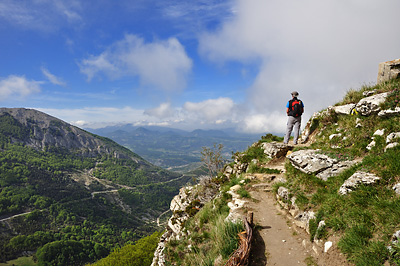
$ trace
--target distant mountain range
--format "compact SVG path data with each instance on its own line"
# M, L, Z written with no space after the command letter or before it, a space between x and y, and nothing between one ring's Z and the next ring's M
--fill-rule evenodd
M241 134L236 132L232 129L216 130L204 130L198 129L190 132L173 128L154 126L139 127L128 124L113 126L97 129L85 129L89 131L109 138L138 154L150 162L158 166L176 171L184 172L192 170L201 164L201 153L202 147L211 147L215 144L224 144L223 152L225 158L230 159L233 153L239 151L243 151L260 138L260 135Z

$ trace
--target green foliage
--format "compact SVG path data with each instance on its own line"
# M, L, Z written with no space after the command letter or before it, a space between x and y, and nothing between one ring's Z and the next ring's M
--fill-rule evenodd
M238 191L237 189L237 194L238 194L243 198L251 198L251 195L250 194L245 188L241 187Z
M265 158L264 150L259 146L251 146L243 153L240 159L240 162L245 163L249 163L252 161L250 160L256 159L261 160Z
M250 173L256 173L273 174L280 174L281 172L281 171L277 169L273 169L266 167L262 167L257 164L251 163L248 168L247 172Z
M337 103L336 105L343 105L351 103L356 103L360 101L364 97L362 93L364 92L363 91L367 90L367 87L363 87L361 90L353 89L348 90L345 95L342 101Z
M156 230L154 225L141 221L139 217L146 215L155 217L168 208L173 196L177 194L180 187L188 181L190 177L183 177L173 180L169 179L179 176L154 167L149 174L144 174L145 168L127 160L118 160L111 158L89 158L59 150L42 152L19 144L4 144L0 156L0 216L5 217L29 211L33 212L9 220L12 231L7 228L1 229L3 233L0 242L0 260L3 261L17 257L21 252L34 250L54 241L81 241L86 240L103 246L108 250L134 241ZM92 198L86 187L72 180L69 175L80 175L95 167L98 161L102 161L98 166L102 174L115 181L127 184L134 184L147 183L134 188L121 190L119 194L126 204L132 204L132 214L127 213L113 203L108 194L99 194ZM93 188L104 190L103 184L97 183ZM140 175L147 177L134 179ZM157 179L157 175L164 178ZM151 183L165 181L158 184Z
M382 108L387 109L395 109L396 107L400 107L400 87L398 87L394 89L389 93L387 98L385 102L382 107Z
M110 265L123 266L146 266L151 265L155 249L156 249L161 233L156 232L151 235L143 238L139 240L134 244L129 244L121 248L117 249L110 253L108 257L102 259L95 263L87 265L90 266L106 266Z
M387 248L391 235L398 230L400 211L400 199L391 188L400 181L400 160L399 162L400 146L385 150L387 134L400 131L400 117L381 118L375 115L366 116L350 115L337 115L331 112L317 118L313 123L314 130L318 131L316 142L312 144L312 148L320 149L322 153L339 161L359 159L360 163L343 172L339 175L323 181L313 175L307 175L294 168L290 163L286 164L287 182L274 185L272 189L275 193L280 186L284 186L289 189L290 196L296 197L296 203L300 209L311 209L317 212L316 219L309 220L310 240L327 238L332 234L342 236L339 243L339 250L346 254L347 258L356 265L381 265L388 259L395 264L399 261L397 254L397 247L393 247L390 254ZM398 107L399 88L400 80L371 87L364 86L360 91L350 91L341 104L356 103L363 97L362 91L389 92L389 96L380 108L391 108ZM357 170L373 173L381 178L379 182L371 186L361 185L346 196L339 195L338 191L343 182L351 176ZM384 136L372 136L377 129L385 129ZM376 144L370 151L365 148L373 139ZM325 226L318 228L319 221L325 221ZM361 127L356 127L356 118Z
M9 143L11 139L11 138L18 139L25 139L30 136L30 130L25 127L9 114L7 113L3 113L5 114L0 115L0 143Z
M94 243L90 241L80 241L68 240L66 241L57 241L49 243L38 249L36 256L38 261L37 265L39 266L66 265L81 265L93 261L102 257L108 253L107 249L106 249L101 245Z
M243 231L243 225L239 223L226 222L225 219L229 212L229 208L227 205L227 201L222 198L217 198L203 206L194 216L185 223L185 230L192 232L188 238L180 241L170 241L166 249L167 261L175 263L177 265L213 265L216 258L221 254L225 261L238 246L238 233ZM190 250L186 249L189 244L193 247Z
M271 142L275 141L277 142L281 142L283 141L283 137L279 137L274 135L270 133L269 133L264 136L262 136L260 141L261 143L264 142Z

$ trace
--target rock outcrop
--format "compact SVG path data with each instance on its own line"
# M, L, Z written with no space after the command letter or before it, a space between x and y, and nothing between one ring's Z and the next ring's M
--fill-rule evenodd
M166 231L162 236L154 254L152 266L166 266L164 251L167 243L171 240L179 240L191 233L183 230L184 223L191 217L206 203L212 200L217 194L219 190L218 186L215 183L211 182L211 178L207 176L202 176L200 179L199 184L195 186L189 186L181 188L179 194L174 197L171 202L170 209L173 213L171 217L168 221Z
M388 94L388 93L384 92L386 93L382 93L363 98L356 104L355 108L357 112L361 115L366 116L370 115L373 113L377 113L381 110L380 105L380 104L384 103Z
M395 79L400 78L400 59L396 59L396 60L389 61L380 63L379 66L377 81L377 84L388 81L392 79Z
M344 195L345 195L355 190L360 184L369 185L376 183L381 178L373 174L360 171L357 171L345 181L338 191L339 194Z
M357 163L357 161L340 161L321 153L320 150L301 150L292 153L289 155L287 157L293 166L299 170L307 174L314 174L319 178L325 181L330 177L336 176L345 170Z
M293 149L293 146L290 146L286 144L277 142L272 142L268 143L263 143L262 146L263 150L264 148L264 153L270 158L278 158L286 156L286 155L288 151Z
M68 150L72 150L85 156L90 157L95 157L102 154L108 154L118 158L128 159L127 153L113 148L105 143L102 139L96 136L54 117L33 109L17 108L0 108L0 116L9 121L14 127L18 127L21 133L17 134L12 133L8 134L11 143L21 143L38 150L43 150L55 148ZM132 159L138 162L139 156L135 157L131 156Z

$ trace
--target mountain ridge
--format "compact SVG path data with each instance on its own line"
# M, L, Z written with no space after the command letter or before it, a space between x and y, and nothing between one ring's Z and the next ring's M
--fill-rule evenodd
M75 255L66 253L74 241L85 240L82 250L75 250L80 253L84 252L84 256L75 256L76 261L55 263L60 265L81 264L94 261L108 254L114 247L133 242L160 228L157 224L157 218L168 209L169 203L178 190L192 178L166 170L151 164L135 153L111 140L82 130L59 119L33 109L17 108L0 108L0 262L26 254L33 254L39 249L42 261L48 255L53 258ZM58 254L50 254L52 247L58 247Z

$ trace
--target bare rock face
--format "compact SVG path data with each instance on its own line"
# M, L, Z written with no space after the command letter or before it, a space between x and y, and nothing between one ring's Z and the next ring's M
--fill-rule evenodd
M287 157L293 166L304 173L317 175L315 176L325 181L330 177L335 176L354 165L357 161L339 161L324 154L319 153L319 150L302 150L291 153Z
M287 152L293 148L293 147L290 146L286 144L277 142L271 142L269 143L263 143L262 146L263 150L264 148L264 152L268 157L273 158L279 158L285 156L286 156Z
M353 191L361 184L369 185L375 183L381 178L373 174L360 171L357 171L343 183L338 192L339 194L344 195L345 195Z
M351 111L355 108L356 104L348 104L344 105L338 106L333 106L332 109L336 112L334 113L340 114L347 115L351 114Z
M287 157L290 161L294 167L303 172L309 174L315 174L321 172L326 169L332 167L333 164L337 163L337 160L330 157L326 155L318 153L319 150L301 150L292 153Z
M358 113L364 116L367 116L372 114L373 113L377 113L381 110L379 106L380 104L384 103L388 94L387 92L379 94L378 94L361 99L358 103L357 103L355 108Z
M379 66L377 81L377 84L388 81L392 79L395 79L400 78L400 59L396 59L394 60L380 63Z
M400 114L400 107L395 107L395 109L394 110L390 109L386 110L381 110L378 114L379 117L388 117L399 116Z
M87 157L94 157L103 154L111 154L117 158L129 158L128 156L109 147L111 146L105 144L103 140L85 131L54 117L33 109L17 108L0 108L0 117L8 117L10 121L20 128L24 134L14 135L10 135L10 139L11 143L23 143L23 144L38 150L44 150L50 148L57 148L71 150L78 152ZM132 159L136 161L133 157Z
M170 205L170 210L174 213L169 220L166 231L161 238L154 255L152 266L166 266L164 251L166 244L171 240L180 240L191 233L183 230L185 221L187 221L191 216L188 212L189 206L200 209L206 202L208 202L215 197L219 190L218 186L211 182L211 177L203 176L200 180L199 184L195 186L189 186L181 188L178 195L173 198ZM196 202L196 204L192 203Z

